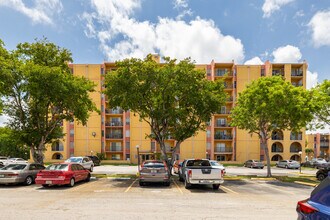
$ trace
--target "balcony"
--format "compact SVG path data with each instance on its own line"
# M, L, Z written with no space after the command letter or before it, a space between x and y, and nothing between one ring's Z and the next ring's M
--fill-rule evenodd
M121 109L105 109L105 113L108 114L122 114L123 112L123 110Z
M224 122L216 122L215 125L215 127L231 127L228 123Z
M215 77L220 77L229 76L233 76L233 72L227 69L216 69L215 72Z
M123 150L122 146L116 145L112 145L108 147L107 147L105 151L110 152L122 152Z
M110 122L105 122L105 126L123 126L123 122L119 121L108 121Z
M233 102L233 96L228 97L226 98L226 102Z
M291 76L294 77L302 77L303 75L303 70L301 69L292 69L291 72Z
M232 140L233 138L233 136L231 135L227 135L219 133L217 133L214 135L214 139L217 140Z
M296 87L300 87L304 85L303 84L302 82L292 82L291 84Z
M233 89L233 84L229 83L231 84L224 83L224 88L225 90L229 90Z
M222 147L215 147L214 152L215 153L232 153L233 151L232 147L224 147L226 148Z
M123 138L123 134L113 134L109 133L111 134L106 134L106 138L109 139L122 139Z
M275 76L284 76L284 69L273 69L272 71L272 75Z
M229 114L232 112L229 110L225 111L227 110L222 110L216 113L219 114Z
M321 139L320 142L320 148L329 148L329 140L327 139Z
M290 136L290 140L302 140L302 133L291 133Z

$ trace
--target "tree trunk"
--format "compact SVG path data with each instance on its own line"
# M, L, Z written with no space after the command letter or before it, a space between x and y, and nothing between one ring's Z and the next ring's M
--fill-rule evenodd
M267 164L267 177L271 177L272 176L271 171L270 163L269 150L267 145L267 141L266 134L265 136L262 132L261 139L261 145L264 150L266 158Z
M44 163L44 143L41 141L38 146L33 145L33 146L30 147L32 156L35 163L38 163L43 165Z

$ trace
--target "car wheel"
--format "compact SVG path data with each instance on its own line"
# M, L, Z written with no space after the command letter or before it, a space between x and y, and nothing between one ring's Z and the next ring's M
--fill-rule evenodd
M26 177L26 178L24 182L25 185L31 185L33 182L33 178L30 176Z
M76 179L72 178L70 180L69 186L72 187L75 185L75 180Z
M212 185L213 189L214 190L218 190L220 186L220 184L214 184Z
M89 170L91 172L93 172L93 166L91 166Z
M191 188L191 184L186 181L188 180L185 180L184 183L186 189L190 189Z
M288 167L289 166L285 165L285 168L288 169Z
M180 174L179 175L179 181L181 182L185 181L184 180Z
M89 173L87 177L85 180L87 182L89 182L91 177L91 175Z
M318 175L317 178L319 181L322 181L327 177L322 173Z

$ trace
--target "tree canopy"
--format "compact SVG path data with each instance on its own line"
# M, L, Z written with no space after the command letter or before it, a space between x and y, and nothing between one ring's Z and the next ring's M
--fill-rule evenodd
M30 155L29 147L25 146L24 145L17 136L16 132L11 129L7 127L0 127L0 156L20 157L21 158L28 159Z
M63 137L62 124L64 120L70 121L75 120L84 124L87 122L90 112L97 110L95 105L89 96L89 92L94 92L94 83L85 78L73 76L70 71L67 63L72 62L71 53L66 49L60 47L50 42L46 38L32 43L22 43L17 45L17 49L12 51L7 51L1 44L0 49L0 61L3 65L0 71L0 90L4 97L4 101L3 105L4 111L10 118L8 126L18 132L21 141L31 148L33 158L36 162L43 163L45 144L50 143L54 140Z
M162 156L167 160L167 154L164 141L171 137L177 141L176 146L171 150L173 160L176 151L184 140L195 135L200 129L205 129L206 123L210 121L212 114L220 110L221 106L225 103L226 95L224 91L224 85L222 81L210 81L206 79L206 73L196 69L190 59L185 59L177 63L176 59L164 58L165 62L161 64L154 61L150 55L143 60L131 58L116 63L117 70L106 74L106 90L105 92L109 99L109 104L114 107L120 107L138 114L141 119L149 124L152 132L148 137L156 140L160 145Z
M316 109L316 113L315 113L317 120L321 126L325 123L325 124L330 125L330 80L325 80L315 88L312 90L313 94L313 99L315 103Z
M280 76L274 76L272 77L263 77L253 82L241 93L239 95L237 104L232 111L232 125L248 131L248 132L257 134L261 141L261 145L265 150L265 154L267 161L267 176L271 176L269 152L268 150L267 141L271 136L271 132L278 130L287 130L298 131L306 126L313 118L313 111L314 107L311 93L305 90L301 87L294 87L291 83L286 81Z

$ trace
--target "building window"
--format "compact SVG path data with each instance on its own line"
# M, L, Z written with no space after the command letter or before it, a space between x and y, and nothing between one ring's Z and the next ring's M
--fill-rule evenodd
M126 130L126 137L130 137L130 131L128 130Z
M74 135L74 129L70 129L70 137L73 137Z
M126 125L130 125L130 118L128 116L126 119Z
M130 142L128 142L130 141L126 142L126 149L129 150L130 148Z
M62 142L60 141L55 141L57 142L53 142L52 145L52 151L63 151L63 147L64 149Z
M54 155L53 153L52 159L55 160L59 160L63 159L63 155L59 153L55 153Z

